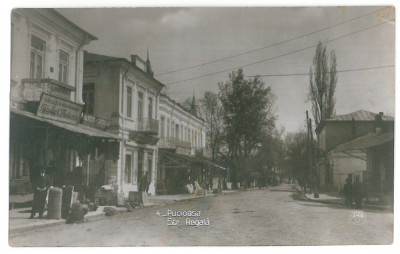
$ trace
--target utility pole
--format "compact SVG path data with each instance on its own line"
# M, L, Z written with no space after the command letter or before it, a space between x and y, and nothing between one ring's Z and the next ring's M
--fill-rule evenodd
M306 111L307 123L307 147L309 158L310 179L311 181L312 189L314 193L314 198L318 198L319 194L317 188L317 181L316 176L317 176L316 172L315 161L315 152L313 139L312 126L312 120L308 118L308 111Z
M309 126L309 122L308 109L306 112L307 134L306 147L306 150L309 158L309 162L311 161L310 152L310 137ZM307 192L307 185L309 185L309 178L310 174L311 163L309 163L309 167L306 171L306 175L305 180L306 180L305 189L305 195Z

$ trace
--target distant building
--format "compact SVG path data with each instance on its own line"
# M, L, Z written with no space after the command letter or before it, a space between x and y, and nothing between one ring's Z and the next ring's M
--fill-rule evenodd
M380 132L393 132L394 128L394 118L382 114L384 113L377 114L364 110L360 110L349 114L333 116L329 119L324 120L317 126L316 131L318 138L319 155L323 158L317 163L318 175L320 186L341 191L344 185L346 178L350 175L353 179L358 176L361 182L367 177L367 157L366 150L360 149L344 150L340 148L348 143L375 131L379 126Z
M38 173L41 168L46 168L53 179L53 186L72 185L80 192L80 197L94 198L89 192L96 183L97 177L92 165L94 154L103 156L104 160L118 157L118 151L113 148L118 145L119 137L104 131L107 127L107 119L102 119L102 124L89 124L82 119L83 102L82 97L83 61L84 47L97 38L74 24L56 11L52 9L14 9L11 16L11 76L10 99L10 150L9 157L10 203L20 203L32 200L32 191L30 181Z
M85 103L84 112L88 114L96 114L102 117L112 119L109 131L119 136L123 141L120 145L119 159L108 165L105 177L107 183L114 182L118 187L118 191L124 193L126 198L130 191L138 191L138 184L142 175L147 172L150 182L149 193L155 195L155 186L157 179L157 173L158 150L157 143L159 139L159 104L160 92L164 85L154 78L149 58L145 61L136 55L132 55L130 60L90 53L86 52L83 91L83 99Z
M197 115L194 98L192 102L191 110L187 109L164 94L160 96L159 110L160 116L160 140L158 145L159 149L159 162L157 182L157 193L176 193L183 192L185 185L194 180L199 181L197 173L198 170L195 164L195 154L202 154L206 144L205 121Z

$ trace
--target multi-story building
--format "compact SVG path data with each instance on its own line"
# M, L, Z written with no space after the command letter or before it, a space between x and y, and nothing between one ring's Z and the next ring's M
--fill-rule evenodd
M164 85L154 78L149 59L145 61L136 55L132 55L130 61L124 58L113 57L89 53L85 53L85 65L83 91L83 99L85 103L84 113L95 114L105 118L111 118L112 120L109 131L120 137L123 141L120 145L120 155L119 159L108 165L105 174L105 178L108 183L113 178L118 186L118 191L127 197L130 191L138 191L138 184L143 174L147 172L150 182L149 193L155 195L155 189L158 151L157 146L159 131L159 102L160 92Z
M197 115L195 101L194 95L191 108L187 109L164 94L162 94L159 101L160 129L159 133L160 139L158 144L159 150L159 159L157 179L157 193L177 193L185 191L185 185L193 182L193 180L201 181L201 174L203 173L198 167L195 162L205 162L194 157L201 154L205 148L206 136L205 127L206 129L205 121Z
M14 9L11 16L11 76L10 99L10 152L9 156L10 164L10 204L16 200L28 202L32 195L24 195L24 199L19 199L18 195L31 194L30 183L31 177L39 173L40 168L46 167L53 178L55 185L72 184L82 191L82 185L87 186L96 182L97 175L90 170L96 162L97 156L103 157L103 161L119 156L112 147L119 143L119 137L104 131L107 126L107 120L97 118L98 122L90 123L82 120L83 101L82 96L83 61L84 46L97 38L74 24L56 11L52 9Z

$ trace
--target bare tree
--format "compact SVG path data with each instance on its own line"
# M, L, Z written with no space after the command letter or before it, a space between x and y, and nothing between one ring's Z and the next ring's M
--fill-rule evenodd
M330 118L334 114L335 102L334 94L336 89L337 78L336 67L336 55L334 49L330 53L330 57L329 61L326 51L326 46L323 45L321 41L320 41L317 46L315 55L313 61L313 65L310 69L310 77L309 98L312 102L312 110L316 126L323 120ZM328 67L328 61L330 62Z

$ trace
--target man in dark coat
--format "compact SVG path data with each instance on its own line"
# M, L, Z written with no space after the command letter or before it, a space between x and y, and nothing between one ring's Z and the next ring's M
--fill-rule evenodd
M46 174L44 168L42 167L40 171L40 175L34 178L32 183L34 191L34 195L30 219L34 218L34 217L38 212L41 219L44 211L48 188L52 185L52 182L50 176Z
M148 192L149 184L149 182L147 172L143 172L145 173L140 177L139 182L139 191L142 192Z
M362 207L362 202L364 195L363 187L361 181L360 183L359 177L357 177L353 187L353 197L356 204L356 209L361 209Z
M345 202L347 207L350 208L352 207L352 202L353 190L352 181L350 177L349 176L346 180L346 184L344 186L343 191L345 198Z

